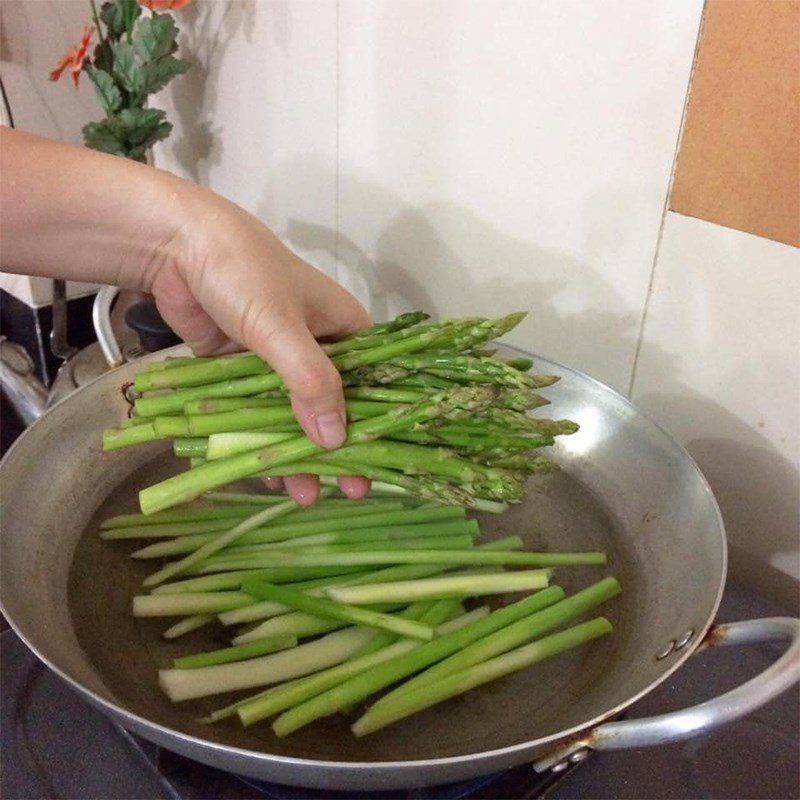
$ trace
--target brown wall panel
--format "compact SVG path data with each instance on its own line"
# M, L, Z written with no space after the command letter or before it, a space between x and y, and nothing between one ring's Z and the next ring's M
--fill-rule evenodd
M786 243L800 245L800 0L708 0L670 199L671 210Z

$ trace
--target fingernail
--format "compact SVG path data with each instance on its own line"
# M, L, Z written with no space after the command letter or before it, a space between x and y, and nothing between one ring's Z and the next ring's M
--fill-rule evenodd
M344 441L346 433L345 428L340 415L335 412L327 412L319 415L316 419L316 423L319 440L323 447L328 448L335 448L340 446Z

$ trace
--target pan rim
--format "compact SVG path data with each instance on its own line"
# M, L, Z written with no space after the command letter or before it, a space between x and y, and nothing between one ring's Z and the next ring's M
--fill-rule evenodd
M702 470L688 451L669 431L616 390L575 368L500 341L502 346L596 386L633 411L639 417L655 428L683 457L694 470L707 497L711 502L716 518L721 560L720 576L715 598L706 620L693 638L660 675L639 691L607 710L576 725L539 738L494 749L439 758L419 759L399 761L332 761L271 754L210 741L152 721L116 704L84 686L44 656L21 630L7 611L0 585L0 610L14 632L37 658L90 703L115 717L126 727L157 731L164 742L179 741L188 746L243 760L255 761L261 766L278 765L289 767L324 769L330 774L359 773L380 770L397 774L420 770L429 770L510 758L582 733L617 715L648 694L677 671L702 643L716 617L726 583L728 564L728 549L724 521L715 496ZM81 391L110 376L127 365L122 366L101 375L55 404L17 438L0 462L0 472L30 432L42 420ZM182 344L136 360L144 362L189 350ZM194 760L203 760L193 753ZM0 534L0 547L4 538Z

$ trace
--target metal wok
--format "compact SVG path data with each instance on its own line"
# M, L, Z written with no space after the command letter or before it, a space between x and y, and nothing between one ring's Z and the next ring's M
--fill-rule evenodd
M147 568L127 558L124 544L99 541L93 526L100 517L135 508L135 490L175 470L174 460L162 442L103 455L100 449L101 429L118 423L128 409L121 389L147 359L119 367L64 399L25 432L7 455L1 467L0 599L4 615L33 652L81 695L126 728L173 751L232 772L285 784L340 790L388 789L446 783L532 761L537 769L558 769L594 749L613 749L657 744L696 735L756 709L800 679L800 622L792 619L766 619L712 627L726 575L726 544L722 519L708 484L688 454L671 437L618 394L579 372L537 357L535 369L561 375L549 412L581 423L580 433L561 440L553 453L563 472L532 481L525 502L500 517L486 516L481 528L489 538L517 532L536 550L604 549L610 554L607 572L618 576L625 593L603 607L616 629L611 636L420 714L359 741L353 738L344 715L324 720L280 741L265 724L243 732L235 719L218 726L203 726L194 720L229 700L224 696L172 706L156 685L156 669L176 654L216 646L203 630L170 644L162 641L157 621L131 619L128 604ZM785 639L791 646L770 668L738 689L696 707L655 718L621 722L608 721L675 671L698 647ZM570 592L601 576L596 567L560 571L558 581Z

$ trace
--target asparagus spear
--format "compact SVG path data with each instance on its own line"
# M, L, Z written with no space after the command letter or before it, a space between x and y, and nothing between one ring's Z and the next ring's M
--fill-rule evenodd
M420 643L406 639L392 644L388 644L372 652L354 657L335 667L280 685L270 692L261 694L238 703L231 711L237 714L244 725L249 726L267 717L299 704L348 679L417 648ZM439 625L436 630L437 636L458 630L488 616L489 610L484 606L462 615ZM217 712L211 717L215 721L226 717Z
M406 654L376 666L368 672L359 674L294 707L280 716L273 724L273 730L279 736L285 736L319 718L335 713L341 709L363 700L376 692L440 660L485 636L541 609L545 608L564 594L560 587L553 586L494 612L487 617L457 631L438 637Z
M176 702L231 691L278 683L317 671L344 661L359 649L374 633L368 628L349 628L332 633L317 640L286 650L241 662L218 665L189 670L171 669L159 670L159 684L171 701Z
M518 621L475 642L436 664L407 682L378 702L391 702L390 698L402 692L411 691L423 685L435 682L486 659L501 654L575 618L620 593L620 584L612 577L608 577L536 613Z
M454 674L438 682L426 685L397 697L394 702L374 705L351 726L353 733L359 737L373 732L417 712L489 682L602 636L612 631L612 625L606 618L599 617L514 650Z
M428 640L434 636L434 629L420 623L387 614L379 613L317 597L276 585L256 581L244 583L245 592L263 600L270 600L284 604L292 608L321 616L345 621L353 624L374 627L417 639Z
M228 663L237 662L283 650L287 650L296 647L298 643L297 638L292 636L285 636L258 640L242 645L238 645L177 658L173 660L173 669L195 669Z
M238 479L250 476L268 468L290 463L321 452L321 448L303 436L259 450L205 464L195 469L180 474L142 490L139 495L141 510L147 514L166 509L176 504L195 499L207 491ZM349 426L346 443L353 444L371 440L422 421L446 415L456 410L469 409L476 411L486 407L495 394L479 387L462 387L406 407L402 406L379 417L353 423Z
M358 605L385 602L410 602L420 600L433 600L454 597L459 598L474 597L490 594L500 594L545 588L548 584L550 570L532 570L507 573L506 572L476 575L450 576L362 586L340 587L332 586L326 590L327 596L336 601L353 605Z

